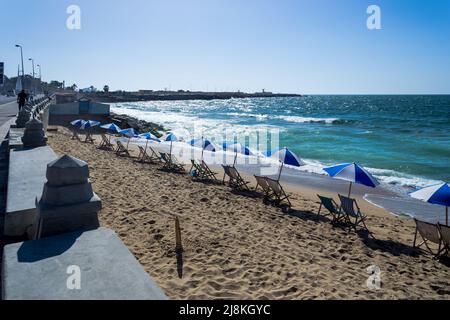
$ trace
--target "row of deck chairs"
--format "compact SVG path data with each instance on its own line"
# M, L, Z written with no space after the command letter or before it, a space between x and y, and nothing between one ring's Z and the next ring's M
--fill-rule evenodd
M414 248L423 248L436 258L446 255L450 254L450 227L439 223L433 224L428 222L420 221L415 218L416 228L413 245ZM438 247L436 251L430 246L430 243L434 243ZM422 242L418 243L418 236L422 237Z
M87 143L92 143L92 145L95 141L91 132L87 131L85 135L85 137L84 142ZM77 130L73 130L71 139L74 140L82 141L82 140Z
M340 222L348 224L352 228L356 231L358 226L362 227L371 234L365 223L367 216L363 213L361 211L356 200L339 194L339 198L341 203L339 206L334 199L319 195L318 196L320 200L320 206L318 211L318 215L320 215L322 211L322 209L326 209L325 214L322 214L324 216L331 216L332 223L336 223Z

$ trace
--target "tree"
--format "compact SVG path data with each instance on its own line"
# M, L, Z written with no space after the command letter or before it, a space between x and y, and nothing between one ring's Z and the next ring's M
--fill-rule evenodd
M106 85L103 87L103 91L106 93L110 92L109 91L109 87L110 86Z

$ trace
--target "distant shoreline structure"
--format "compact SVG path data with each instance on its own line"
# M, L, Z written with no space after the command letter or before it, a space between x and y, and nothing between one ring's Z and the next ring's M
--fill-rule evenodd
M143 90L135 92L128 92L124 91L108 92L82 93L85 97L98 102L114 103L123 102L151 101L180 100L225 100L232 99L255 98L293 97L303 97L299 94L289 94L266 92L253 93L235 92L220 92L182 91L184 90L176 91L152 91Z

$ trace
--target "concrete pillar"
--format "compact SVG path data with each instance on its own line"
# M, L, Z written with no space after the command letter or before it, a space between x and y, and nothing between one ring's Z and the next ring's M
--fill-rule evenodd
M98 213L101 209L101 200L93 191L92 186L89 180L89 169L87 163L69 155L65 155L48 164L46 173L47 181L44 186L42 196L37 202L36 206L38 211L36 228L32 230L30 237L34 238L38 238L51 236L74 231L82 231L95 229L99 227Z
M26 123L23 137L22 138L23 146L26 148L33 148L47 145L46 144L46 138L44 128L42 122L36 119L32 119Z

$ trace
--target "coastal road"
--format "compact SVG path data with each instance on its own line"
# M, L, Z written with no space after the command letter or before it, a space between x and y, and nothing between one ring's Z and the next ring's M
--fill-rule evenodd
M15 99L5 102L0 102L0 126L2 125L13 117L18 113L18 105Z

